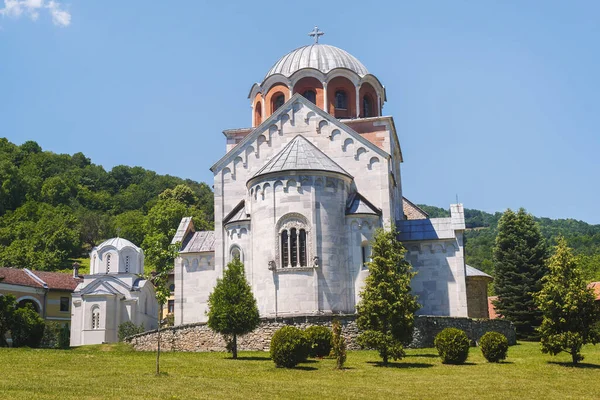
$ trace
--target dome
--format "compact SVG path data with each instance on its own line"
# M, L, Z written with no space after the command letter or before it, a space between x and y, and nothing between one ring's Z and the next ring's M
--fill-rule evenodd
M356 58L344 50L333 46L316 43L295 49L278 60L265 76L265 79L276 74L280 74L289 77L299 70L306 68L312 68L327 73L334 69L339 68L348 69L363 77L369 73L366 67Z
M128 240L121 238L113 238L105 241L96 247L96 250L100 251L103 247L114 247L118 252L128 247L133 249L138 252L142 250L134 244Z

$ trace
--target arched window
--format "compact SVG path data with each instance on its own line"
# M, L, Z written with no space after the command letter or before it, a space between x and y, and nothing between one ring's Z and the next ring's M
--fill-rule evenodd
M342 90L339 90L335 92L335 108L338 109L343 109L343 110L347 109L347 96L346 92Z
M100 312L99 307L95 307L92 309L91 328L92 329L99 329L100 327Z
M282 94L276 94L273 100L273 113L285 103L285 96Z
M308 255L309 247L307 243L308 237L305 218L299 215L297 218L291 218L280 225L279 231L280 245L279 251L280 259L280 268L293 267L308 267L309 256Z
M361 246L362 266L362 268L368 268L368 263L371 262L371 249L368 242L363 242Z
M363 98L363 117L367 118L368 117L372 117L373 115L371 98L367 95L366 94Z
M106 272L107 274L110 273L111 259L111 254L107 254L106 259Z
M230 261L232 261L237 258L238 259L243 262L241 249L237 246L233 246L230 251Z
M125 273L129 273L130 269L130 257L128 254L125 258Z
M257 102L255 106L255 126L259 126L262 122L262 106L261 102Z
M313 103L316 104L316 92L313 90L309 90L311 89L304 91L302 95L308 100Z

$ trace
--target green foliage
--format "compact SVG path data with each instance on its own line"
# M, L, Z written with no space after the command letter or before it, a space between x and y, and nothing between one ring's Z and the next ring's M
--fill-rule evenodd
M45 326L42 339L39 347L45 348L68 349L70 345L70 330L68 324L57 322L51 321L45 323Z
M446 328L437 334L435 339L434 344L444 364L463 364L468 357L470 342L465 332L456 328Z
M64 324L61 329L58 336L58 348L63 349L68 349L70 346L70 330L69 325L65 324Z
M15 310L13 323L11 329L11 335L13 342L13 347L23 347L25 346L33 348L39 347L43 338L45 325L44 321L34 309L31 304L27 304L26 306Z
M284 326L275 332L270 343L270 354L277 367L291 368L295 366L299 363L306 360L309 355L310 349L310 343L303 331L293 326Z
M396 239L397 233L395 229L385 230L379 229L375 234L372 244L371 260L368 264L369 274L365 281L365 285L360 294L361 300L357 307L357 325L362 332L357 339L358 343L363 347L377 349L386 366L390 357L396 360L404 356L403 345L409 344L412 337L414 314L419 308L416 298L411 292L410 282L414 274L411 266L404 258L405 250L402 244Z
M479 346L481 350L483 355L488 362L499 362L506 359L508 350L508 340L503 334L496 332L491 331L486 333L480 338L479 342Z
M138 326L134 324L134 323L130 321L122 322L118 327L118 338L119 342L123 342L125 338L142 333L145 331L143 324Z
M341 324L339 320L335 319L332 324L332 346L331 353L336 360L336 369L342 369L347 357L346 350L346 345L344 336L342 334L342 328Z
M160 240L163 245L173 237L161 222L175 224L168 229L176 229L181 216L194 216L194 222L199 229L211 229L213 219L213 195L208 185L169 176L163 176L139 167L116 166L109 172L94 164L80 152L73 155L56 154L42 150L37 143L30 141L18 146L0 137L0 266L24 267L47 270L60 270L70 266L71 260L85 256L93 246L110 237L122 236L141 246L147 234L154 237L149 240L155 243L158 232L162 233ZM168 206L163 204L149 217L148 212L162 200L171 202ZM160 208L168 210L168 217L161 220Z
M504 214L499 221L498 232L494 249L494 261L495 275L494 288L498 298L495 304L497 312L505 318L513 322L518 338L532 340L538 338L536 329L541 323L542 316L540 310L536 307L533 296L541 290L541 280L548 270L545 264L548 252L546 243L534 218L523 209L515 213L509 209Z
M324 357L330 354L332 347L332 334L331 330L326 327L322 326L310 326L305 330L305 334L310 344L310 348L309 357Z
M209 296L208 303L209 308L208 313L208 326L214 331L232 337L232 347L233 358L237 358L237 336L248 333L255 329L259 323L259 313L256 301L244 274L244 266L238 258L236 258L228 264L222 279L218 279L213 291Z
M588 289L581 270L577 264L577 260L568 246L565 239L559 237L554 253L550 259L548 265L550 272L543 280L543 289L534 297L543 315L543 320L540 328L542 352L554 355L564 351L571 354L574 365L582 360L581 349L583 344L600 342L600 333L597 328L600 321L600 307L595 302L595 297L592 290Z
M11 328L13 324L14 318L14 314L16 307L16 300L15 296L11 294L3 295L0 294L0 347L8 347L8 344L6 340L6 334Z

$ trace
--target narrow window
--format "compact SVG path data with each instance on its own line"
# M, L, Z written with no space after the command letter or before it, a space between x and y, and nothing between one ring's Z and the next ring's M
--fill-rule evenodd
M168 300L168 313L174 313L174 300Z
M365 117L365 118L373 116L372 113L372 105L369 96L365 95L363 98L363 117Z
M347 97L346 92L342 90L339 90L335 92L335 108L338 109L343 109L343 110L347 109Z
M364 268L368 268L368 264L371 260L371 253L369 245L366 243L361 246L362 256L362 267Z
M92 311L92 329L99 329L100 327L100 313L98 308L94 308Z
M241 252L239 248L237 247L233 247L235 248L232 248L230 256L232 262L235 259L241 260Z
M287 267L288 265L289 260L288 243L288 234L287 230L283 230L281 234L281 253L282 257L281 264L282 262L282 267Z
M69 307L70 301L69 297L61 297L60 300L60 311L63 312L67 312L69 311Z
M128 273L129 273L130 267L130 257L128 254L125 258L125 272Z
M305 267L307 266L306 253L306 232L304 229L300 229L299 236L299 247L300 255L299 253L300 262L300 266Z
M285 103L285 96L282 94L280 94L276 96L273 101L273 113Z
M303 92L303 96L308 100L313 103L316 104L316 93L314 90L310 90L310 89Z
M261 102L257 102L255 108L255 126L259 126L262 122L262 106Z
M297 239L297 232L296 228L291 228L290 240L291 262L291 267L296 267L297 265L298 258Z
M109 254L107 254L106 259L106 273L110 273L110 267L111 259L111 255Z

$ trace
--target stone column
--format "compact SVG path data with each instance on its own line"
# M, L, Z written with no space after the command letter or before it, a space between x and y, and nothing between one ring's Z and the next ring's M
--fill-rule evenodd
M322 82L323 86L323 98L324 96L323 105L323 110L328 113L329 113L328 109L328 105L327 86L327 82Z
M360 106L359 95L360 87L359 85L355 87L356 89L356 117L358 118L360 115Z

